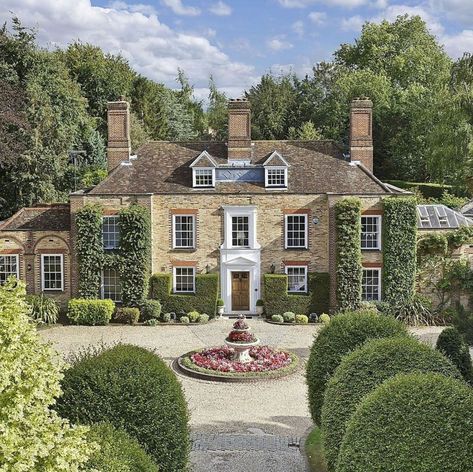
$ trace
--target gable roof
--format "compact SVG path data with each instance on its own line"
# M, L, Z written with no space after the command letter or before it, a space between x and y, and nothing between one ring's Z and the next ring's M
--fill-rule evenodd
M451 209L445 205L437 204L432 204L428 205L417 205L417 215L418 229L456 229L462 226L473 226L473 220L466 217L459 212Z
M199 155L190 165L191 168L196 167L205 167L203 168L212 167L217 167L217 164L210 154L205 150L199 154Z
M192 188L192 170L190 166L204 150L208 153L218 166L228 165L226 142L181 142L155 141L143 145L137 152L138 158L126 166L121 165L114 169L106 179L87 193L101 195L214 193L219 194L241 193L248 194L275 193L275 189L267 190L262 182L217 182L215 188L198 189ZM284 193L307 194L333 193L338 194L374 194L395 193L376 178L366 169L348 162L344 159L342 149L332 141L254 141L252 165L261 167L276 150L287 162L290 166L288 170L288 186Z
M34 207L23 208L9 218L0 224L0 231L10 231L14 230L19 231L70 231L70 209L69 204L40 204Z
M263 166L282 166L286 167L288 166L288 162L276 151L274 151L263 164Z

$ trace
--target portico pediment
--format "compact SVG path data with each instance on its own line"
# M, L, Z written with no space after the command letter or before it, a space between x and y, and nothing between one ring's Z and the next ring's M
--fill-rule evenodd
M226 265L245 266L251 265L252 266L257 264L257 261L249 259L250 258L242 257L241 256L233 259L229 260L226 261Z

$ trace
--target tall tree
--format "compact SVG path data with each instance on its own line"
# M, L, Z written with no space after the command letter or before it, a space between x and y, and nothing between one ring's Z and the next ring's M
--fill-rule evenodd
M211 74L209 81L209 103L207 111L207 117L209 129L209 133L212 138L221 141L226 140L228 135L228 100L225 94L219 91L212 75Z

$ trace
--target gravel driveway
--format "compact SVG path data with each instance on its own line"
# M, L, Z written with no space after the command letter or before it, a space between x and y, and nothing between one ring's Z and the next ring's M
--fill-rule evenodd
M248 322L263 343L290 349L301 357L302 368L299 372L279 380L239 384L218 383L192 379L179 375L189 404L193 444L191 459L194 472L303 472L307 470L304 458L300 451L299 444L303 450L303 439L312 427L307 404L303 369L317 326L277 326L255 319ZM57 350L66 354L92 344L124 342L155 349L169 364L178 356L193 349L222 344L234 320L223 319L206 325L170 326L153 327L112 325L104 327L60 326L40 331L42 338L53 343ZM442 328L416 328L413 332L423 340L433 344Z

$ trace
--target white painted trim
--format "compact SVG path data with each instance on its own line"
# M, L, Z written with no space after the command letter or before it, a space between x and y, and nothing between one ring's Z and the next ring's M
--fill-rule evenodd
M287 167L279 166L272 166L270 167L266 167L265 170L265 187L286 189L288 185L288 171ZM272 170L284 170L284 185L273 184L269 184L269 171L271 171Z
M260 249L260 246L257 241L257 212L255 206L223 206L224 212L224 243L222 244L221 249L236 249L234 250L243 249ZM249 244L248 248L244 248L239 246L232 246L232 217L244 216L248 217L249 229Z
M305 290L303 291L290 291L288 285L288 293L297 294L307 294L308 292L308 266L306 265L286 265L285 268L285 273L288 277L288 269L291 268L301 268L305 269Z
M213 188L215 187L216 179L216 171L214 167L201 167L192 169L193 187L196 188ZM210 185L197 185L196 182L196 171L198 170L202 170L211 171L212 173L212 184Z
M204 149L199 155L192 163L189 167L193 168L193 167L197 165L197 164L201 159L205 158L209 159L209 160L213 166L217 167L217 164L210 154L205 150Z
M19 274L20 267L19 264L19 255L17 254L0 254L0 257L6 257L15 258L16 260L16 272L15 277L16 277L18 281L20 277Z
M173 266L173 279L172 283L173 287L173 293L176 294L194 294L196 290L196 268L191 266ZM188 269L192 269L193 273L193 284L194 290L190 291L177 291L176 288L176 269L180 268L179 269L185 268Z
M104 269L102 269L101 274L101 282L100 293L101 299L105 299L104 296ZM116 273L120 281L120 286L121 284L120 275L118 271L116 269L110 268L107 270L114 270ZM114 303L122 303L122 300L115 300ZM123 292L123 287L122 290Z
M193 214L173 214L172 217L172 248L175 249L195 249L196 247L196 216ZM181 217L183 216L188 217L192 217L193 225L193 245L191 246L178 246L176 243L176 217Z
M104 250L114 250L119 249L120 233L119 221L119 217L116 213L116 215L103 215L102 218L102 245ZM118 246L105 246L104 241L104 231L103 231L105 219L106 220L112 219L110 218L113 218L117 220L118 236Z
M380 267L363 267L363 272L369 270L378 272L378 286L377 284L378 292L378 299L376 300L370 300L373 301L381 301L382 299L382 268ZM363 290L363 284L362 286L362 292ZM365 302L366 300L361 299Z
M284 217L285 221L284 248L287 249L307 249L308 247L308 240L309 236L308 229L308 215L305 213L294 213L292 214L285 214ZM303 246L288 246L288 217L291 216L304 216L305 220L305 245Z
M378 227L377 236L377 246L372 248L367 248L361 247L362 252L363 251L381 251L382 249L382 215L361 215L361 225L362 223L363 218L375 218L377 221L377 229ZM360 244L361 246L361 242L360 240Z
M274 158L277 157L278 157L282 160L285 165L289 167L289 164L278 151L273 151L273 152L263 164L263 166L269 166L270 161Z
M64 255L62 254L56 254L53 253L49 254L41 254L41 290L44 291L64 291ZM47 257L56 257L59 256L61 261L61 288L45 288L44 267L44 258Z

